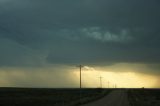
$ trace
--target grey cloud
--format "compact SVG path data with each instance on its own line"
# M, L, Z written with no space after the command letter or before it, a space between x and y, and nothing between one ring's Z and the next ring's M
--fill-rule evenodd
M93 27L89 28L83 28L82 31L84 34L85 35L91 38L93 38L97 40L99 40L103 42L127 42L132 40L132 36L130 36L127 30L123 30L121 31L117 34L111 33L107 31L106 32L102 31L101 30L99 27Z
M7 39L0 39L0 51L1 49L0 58L0 65L1 67L20 66L20 67L23 66L23 67L26 66L31 66L35 65L37 66L43 63L44 62L40 62L44 59L42 57L38 57L41 55L36 53L38 53L38 52L19 44L11 40Z
M15 0L4 2L0 5L0 14L1 18L0 23L0 39L8 39L7 42L1 42L0 49L4 51L4 53L0 53L2 59L4 60L0 62L1 66L6 65L14 65L14 63L21 65L23 65L15 62L14 60L21 60L23 64L34 64L39 61L57 64L80 63L101 63L133 62L152 63L159 63L160 57L159 58L160 51L159 47L160 31L159 33L160 25L160 15L159 11L160 9L160 5L158 0L112 0L83 0L79 1L71 0L45 0L47 1L39 0Z

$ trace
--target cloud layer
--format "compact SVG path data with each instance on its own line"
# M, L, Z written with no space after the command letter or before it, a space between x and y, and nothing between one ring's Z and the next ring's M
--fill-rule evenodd
M124 62L149 63L160 63L160 51L159 47L160 33L160 12L159 14L160 6L160 2L157 0L133 0L83 0L79 1L71 0L68 1L64 0L45 0L47 1L39 0L0 0L0 14L1 18L0 23L0 59L0 66L15 66L19 65L30 66L46 64L78 64L82 63L89 64L100 64L104 63L109 64Z

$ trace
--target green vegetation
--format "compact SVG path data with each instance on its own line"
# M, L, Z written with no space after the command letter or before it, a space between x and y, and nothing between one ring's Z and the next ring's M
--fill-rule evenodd
M128 90L128 95L131 106L160 106L160 89L146 89L142 88L144 89L132 89Z
M1 88L0 91L0 106L78 106L79 104L83 104L100 98L102 97L111 91L112 90L96 89L81 89L83 90L77 89L44 89L20 88Z

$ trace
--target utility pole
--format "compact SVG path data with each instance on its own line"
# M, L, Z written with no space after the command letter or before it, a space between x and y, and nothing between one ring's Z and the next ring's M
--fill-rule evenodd
M117 88L117 85L115 84L112 86L115 88Z
M108 87L109 89L109 84L110 82L108 80Z
M104 78L100 76L99 79L100 77L100 88L104 87L102 85L102 78Z
M81 74L82 68L85 66L80 65L78 66L76 66L80 68L80 102L79 102L81 106L81 104L82 92L81 90L82 86L82 80L81 82L82 77L81 79Z
M83 67L82 65L78 65L80 66L76 66L80 68L80 88L82 88L82 83L81 78L82 80L81 76L81 72Z

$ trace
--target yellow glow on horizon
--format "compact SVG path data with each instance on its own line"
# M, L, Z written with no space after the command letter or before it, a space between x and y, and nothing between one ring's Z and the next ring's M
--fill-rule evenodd
M150 87L153 87L155 83L153 83L157 81L157 80L154 76L142 74L131 72L122 72L118 73L112 72L101 72L102 76L103 78L104 76L104 80L107 80L111 82L112 84L110 85L115 84L119 87L122 88L124 87L129 88L131 87L132 88Z
M116 84L118 88L140 88L144 87L147 88L151 88L155 86L155 82L156 83L158 78L152 75L145 74L133 72L115 72L99 71L83 71L82 74L82 83L83 87L100 87L100 82L99 78L100 76L104 77L102 79L103 86L104 88L108 88L108 81L109 83L109 87L111 88L115 87L115 83ZM79 72L75 71L74 72L75 76L78 76L73 78L75 78L79 77ZM78 81L77 78L76 80Z
M143 88L141 87L150 88L160 88L160 83L159 85L160 77L158 72L156 75L155 71L152 73L153 70L151 70L144 65L140 65L139 63L138 65L132 64L134 65L128 64L118 64L110 66L92 67L86 66L82 68L82 87L90 87L95 88L100 87L100 78L98 77L103 76L102 80L103 86L104 88L108 88L108 81L109 83L109 87L111 88L116 84L118 88ZM75 67L69 66L60 66L54 67L50 66L52 67L30 68L1 68L0 71L0 86L3 87L14 87L12 86L21 87L71 87L75 88L79 87L79 79L80 81L79 74L79 69Z

